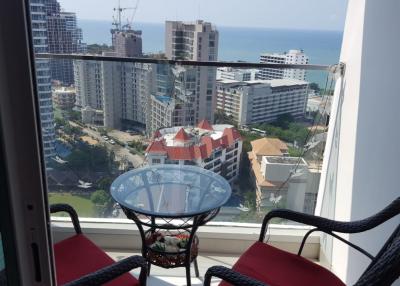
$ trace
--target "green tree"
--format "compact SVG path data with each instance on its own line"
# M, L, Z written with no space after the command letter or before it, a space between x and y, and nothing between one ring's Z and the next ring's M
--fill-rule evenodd
M98 128L98 132L99 132L101 136L107 136L107 130L104 128Z
M295 119L290 113L288 113L284 114L278 115L276 121L272 124L279 127L286 129L290 126L288 125L296 120Z
M97 215L100 217L106 217L110 215L112 211L113 207L113 201L110 194L104 190L98 190L93 193L92 194L90 198L91 200L94 204L97 210Z
M320 88L318 84L314 82L313 82L309 84L309 88L315 90L317 92L321 91L320 90Z
M97 184L97 187L102 190L108 190L106 191L110 190L110 187L113 181L114 180L110 177L105 177L101 179L100 179Z
M81 112L73 110L69 111L68 112L68 116L70 120L75 121L81 121Z
M111 197L109 193L103 190L98 190L94 192L93 192L90 197L91 201L96 205L101 206L105 206L110 202L111 198Z
M79 171L87 171L87 170L95 172L112 172L116 166L114 159L114 155L112 152L108 152L106 147L98 145L94 146L84 143L80 143L72 150L71 154L66 157L66 161L68 161L68 168Z
M214 120L215 124L229 124L234 126L237 127L237 123L234 119L232 115L226 115L222 110L218 109L217 110L214 115Z
M58 117L56 117L55 116L54 121L58 129L60 126L64 126L68 124L66 120L62 118Z

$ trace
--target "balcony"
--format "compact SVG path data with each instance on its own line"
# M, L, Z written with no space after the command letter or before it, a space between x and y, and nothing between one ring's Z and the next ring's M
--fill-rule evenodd
M147 147L157 141L157 130L174 125L211 135L209 139L196 141L197 151L178 148L172 154L156 143L155 150L164 156L171 155L170 163L183 165L188 157L194 165L215 149L215 157L220 157L234 134L239 134L243 144L242 157L252 159L250 163L244 159L240 169L246 171L232 185L233 195L215 218L199 229L200 249L200 277L212 265L231 266L250 244L257 239L262 217L275 208L286 208L343 221L355 220L367 217L398 196L398 133L395 125L400 121L398 89L396 78L399 58L393 57L400 48L398 37L398 4L393 0L382 3L367 1L350 1L340 60L344 64L321 65L264 64L240 61L210 62L191 61L191 51L181 52L182 60L146 57L135 58L73 54L37 54L32 58L34 47L28 49L27 36L36 34L26 32L26 11L19 7L0 14L1 29L12 31L13 41L0 40L1 82L0 110L2 170L6 170L0 194L1 218L8 218L8 229L1 234L19 242L10 246L10 240L3 239L9 261L26 285L35 280L35 262L41 261L42 277L50 286L52 253L49 249L47 227L50 222L45 201L70 203L78 208L84 232L99 246L117 260L140 251L139 231L136 225L125 217L110 200L108 192L111 182L120 174L145 166ZM201 97L200 88L187 88L182 84L205 71L215 72L216 67L247 68L272 69L282 72L291 69L302 70L297 74L320 73L326 85L319 90L323 103L309 119L304 117L309 87L301 89L305 100L292 102L303 106L288 110L293 114L276 117L280 108L276 108L261 122L250 120L254 114L265 115L261 106L248 105L240 111L249 112L240 120L232 117L227 109L216 112L191 101ZM35 77L29 67L49 75L47 63L65 61L105 69L96 81L82 80L79 87L98 92L96 106L104 115L104 120L85 122L74 110L63 114L58 106L49 111L51 82L49 76L37 76L38 82L31 82ZM304 256L335 272L346 284L353 284L367 266L367 259L360 258L345 245L324 235L313 233L306 242ZM295 253L301 242L301 238L311 228L276 219L268 233L268 243ZM339 234L343 238L359 244L375 254L399 222L396 217L369 234ZM163 270L153 266L149 285L185 285L185 273L180 269ZM250 128L262 130L268 139L278 138L287 145L288 154L275 154L281 151L272 144L258 150L252 149L251 142L262 138ZM58 241L74 233L71 224L64 217L51 217L53 240ZM196 127L196 120L206 116L229 129L238 124L237 133L226 134L222 131ZM150 104L146 99L150 92L173 100L160 101L157 116L147 118ZM154 88L154 82L147 69L162 70L158 76L163 79L159 89L147 90L139 86ZM274 90L270 98L289 97L291 89L285 85ZM217 161L206 168L225 175L233 172ZM96 84L105 79L109 81L106 90L88 88L85 84ZM271 169L270 156L291 157L285 164L277 160ZM120 98L110 97L120 82L124 82ZM137 74L141 75L141 85L125 84ZM176 147L185 147L187 137L182 137ZM201 285L203 280L192 277L193 285ZM227 81L221 90L234 90ZM137 127L141 134L129 134ZM250 168L260 171L252 177ZM146 135L143 127L144 123L150 129ZM241 124L249 125L250 129L240 128ZM39 44L40 51L45 53L45 47ZM285 192L292 192L290 198L285 197ZM46 32L47 27L41 26L40 31ZM124 67L125 80L120 76ZM199 149L203 143L208 148ZM43 114L40 107L47 108Z
M202 285L205 272L211 265L222 265L227 267L231 267L242 253L257 239L260 231L259 225L252 224L228 223L223 223L211 222L207 226L201 227L198 232L201 250L198 257L200 278L196 278L192 267L192 285ZM131 221L124 219L102 219L101 221L94 219L81 219L82 231L94 242L101 247L112 257L117 261L134 254L140 255L140 249L141 245L139 232L136 226ZM310 228L298 226L283 226L277 225L272 227L268 241L273 245L281 249L296 253L304 235ZM151 275L148 282L148 286L186 285L186 279L184 268L166 269L152 266L151 271ZM73 228L66 218L53 218L52 226L55 242L74 234ZM320 236L315 234L309 238L303 252L303 256L313 261L324 264L320 260ZM218 285L220 279L213 279L213 285ZM138 270L131 272L138 278Z

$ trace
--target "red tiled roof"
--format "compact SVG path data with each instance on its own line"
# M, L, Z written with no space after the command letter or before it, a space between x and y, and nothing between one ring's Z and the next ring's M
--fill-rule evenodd
M233 144L234 141L238 139L241 139L241 136L238 130L237 130L233 127L229 128L226 128L225 127L222 138L226 134L229 145Z
M177 133L174 138L176 140L182 141L186 141L190 140L190 136L187 134L183 128L181 128Z
M206 149L209 155L210 154L211 154L213 150L221 146L221 144L219 140L215 140L212 138L208 136L203 136L201 139L201 143L205 144L207 146Z
M154 141L147 147L146 152L159 153L165 153L167 152L162 141L157 140L155 141Z
M223 135L220 139L220 142L222 146L226 146L225 147L230 145L229 142L228 137L227 135Z
M211 152L207 152L207 146L204 144L200 144L202 145L196 146L194 148L194 152L195 158L199 158L204 159L210 156L211 154Z
M198 123L197 127L203 129L212 131L214 130L212 126L207 120L204 119Z
M193 147L194 146L186 147L167 146L167 150L168 158L171 160L190 160L194 159L194 156Z
M168 158L171 160L185 160L204 159L210 157L213 151L219 147L225 147L233 144L237 139L241 139L240 133L234 128L226 128L223 133L222 137L216 140L209 136L202 136L200 145L184 146L165 146L163 140L156 140L151 143L145 152L152 153L167 153ZM190 139L189 135L181 128L175 136L174 139L177 140L186 141Z
M158 130L156 131L155 132L153 136L153 138L158 138L162 136L160 131Z

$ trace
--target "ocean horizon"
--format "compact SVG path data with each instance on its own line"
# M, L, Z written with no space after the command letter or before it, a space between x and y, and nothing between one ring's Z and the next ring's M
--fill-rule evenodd
M338 63L339 59L343 33L342 31L335 31L283 29L251 27L239 27L217 26L219 33L219 39L218 60L227 61L239 61L258 62L261 53L270 52L283 52L292 49L302 49L309 56L311 64L319 64L330 65ZM104 44L111 45L111 21L78 19L78 25L82 29L84 42L88 44ZM164 23L142 23L138 22L134 24L134 29L142 30L143 53L151 53L164 51L165 28ZM322 89L325 85L327 73L319 71L307 71L307 81L318 83Z

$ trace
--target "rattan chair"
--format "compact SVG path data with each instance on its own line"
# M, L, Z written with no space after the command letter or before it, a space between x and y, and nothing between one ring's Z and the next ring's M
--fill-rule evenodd
M307 238L313 231L322 231L342 241L371 259L371 262L364 272L354 285L359 286L373 285L380 286L391 285L400 275L400 223L375 257L358 246L340 237L335 233L360 233L374 228L394 217L400 213L400 196L383 210L372 216L362 220L351 222L335 221L320 217L283 209L273 210L265 216L258 241L251 246L239 259L232 269L221 266L213 266L206 272L204 285L209 286L213 276L223 279L220 285L260 286L265 285L279 286L292 285L300 286L305 285L344 285L344 283L332 273L326 269L302 257L301 253ZM272 218L282 218L316 227L306 233L297 255L286 252L264 243L265 236L268 224Z
M72 207L66 204L55 204L50 206L50 213L61 212L67 212L71 218L76 234L55 244L54 251L57 279L57 285L74 286L89 286L93 285L122 286L142 286L146 285L147 273L147 264L144 258L140 256L132 256L116 262L111 258L101 249L92 242L82 233L77 213ZM131 269L141 267L139 280L128 273Z

